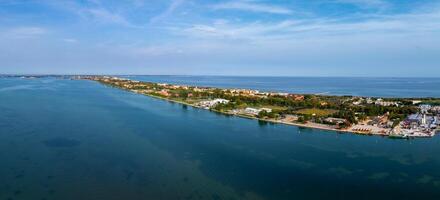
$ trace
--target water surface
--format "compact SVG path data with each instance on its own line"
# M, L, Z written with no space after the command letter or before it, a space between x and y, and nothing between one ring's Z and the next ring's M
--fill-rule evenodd
M89 81L58 80L50 79L0 79L0 199L57 199L70 200L87 199L282 199L440 199L440 139L394 140L378 137L359 136L290 126L259 123L251 120L225 116L111 88Z
M343 95L382 97L440 97L440 78L389 78L333 77L251 77L229 76L122 76L132 79L146 81L199 86L205 86L225 88L240 88L255 89L265 91L271 91L295 93L306 94Z

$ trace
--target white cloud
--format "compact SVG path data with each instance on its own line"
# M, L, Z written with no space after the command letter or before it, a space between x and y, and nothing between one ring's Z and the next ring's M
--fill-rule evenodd
M69 12L78 16L82 19L87 21L98 22L104 24L114 24L132 28L139 28L139 26L130 22L124 15L124 12L119 12L124 10L110 9L103 4L100 0L87 0L88 4L82 4L78 2L74 1L41 1L50 6L54 8Z
M47 34L49 32L45 29L40 27L14 27L16 28L11 28L7 30L3 31L3 37L13 38L17 39L34 38Z
M150 23L154 24L155 23L164 19L173 14L174 11L186 1L184 0L172 0L171 4L168 7L165 11L154 17L150 19Z
M376 9L383 10L388 8L392 5L386 1L382 0L337 0L334 2L339 3L352 4L364 9Z
M76 43L79 41L77 39L71 38L66 38L62 39L64 42L69 43Z
M440 32L440 13L436 11L430 12L421 12L397 15L376 15L375 17L359 21L347 21L323 18L296 20L287 20L276 22L272 22L234 23L195 24L182 30L182 32L188 36L209 39L237 39L260 42L266 40L277 40L284 39L286 40L308 38L316 38L324 36L339 37L343 37L356 35L364 35L366 36L374 34L379 35L397 35L434 34Z
M43 66L70 66L72 70L77 66L97 66L96 70L106 71L114 69L131 71L137 69L141 72L151 66L155 66L163 72L186 73L192 69L197 73L230 73L246 71L252 73L268 74L277 72L282 75L288 72L295 73L302 70L310 70L309 74L316 75L315 70L324 74L330 72L336 75L340 73L352 73L379 74L410 73L410 69L415 66L426 71L438 68L438 53L440 49L440 13L438 7L428 6L423 10L412 9L404 14L395 14L388 12L371 14L370 10L357 9L358 13L351 15L327 15L318 11L314 14L295 18L297 11L278 6L271 6L270 1L230 0L225 3L205 7L182 0L166 0L171 3L158 14L157 7L149 7L151 1L139 1L134 5L143 7L143 9L127 7L111 4L80 4L73 1L65 2L51 1L58 8L80 17L80 28L95 26L95 22L106 24L119 25L126 35L121 39L118 34L97 40L84 34L72 35L67 33L77 27L74 25L64 26L57 23L50 25L51 31L38 27L27 27L26 24L50 24L36 19L31 22L23 23L19 26L0 29L0 44L0 57L13 66L32 66L38 63ZM212 19L212 9L256 12L254 18L242 18L234 13L220 16L221 19ZM378 1L333 0L332 3L351 4L374 10L383 5ZM157 14L144 29L129 30L125 28L146 19L152 14ZM186 17L174 18L180 10L184 10L184 5L194 8ZM40 38L44 40L11 40L12 35L16 38ZM97 35L103 31L113 31L100 26ZM267 13L281 14L267 17ZM352 70L345 72L341 66ZM50 37L43 37L46 33L51 33ZM76 40L72 36L78 37L79 42L75 44ZM167 20L171 23L161 23ZM125 68L119 66L131 66Z
M83 9L79 11L82 13L82 14L92 18L92 19L97 21L103 23L117 24L127 26L133 26L132 24L121 15L116 13L113 13L105 9L101 8L93 8L89 9Z
M264 4L259 3L251 1L232 1L230 2L222 3L212 6L214 9L219 10L240 10L254 12L258 12L276 14L290 14L293 12L289 9L284 7L279 6L275 6Z

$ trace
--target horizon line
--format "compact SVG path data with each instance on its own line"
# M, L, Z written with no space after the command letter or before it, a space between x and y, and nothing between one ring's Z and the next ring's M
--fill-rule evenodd
M365 76L355 75L351 76L345 75L337 75L335 76L331 75L327 76L321 75L296 75L298 76L292 75L230 75L220 74L216 75L204 74L101 74L97 74L89 73L91 74L83 73L68 73L64 74L58 73L0 73L0 76L198 76L203 77L201 76L210 77L257 77L280 78L440 78L440 76Z

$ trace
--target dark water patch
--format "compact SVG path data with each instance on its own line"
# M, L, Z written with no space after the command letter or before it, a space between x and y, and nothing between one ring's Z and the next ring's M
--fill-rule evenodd
M130 181L133 176L134 172L130 170L124 170L125 176L126 181Z
M20 179L24 177L24 175L22 174L17 174L16 176L15 174L15 179Z
M79 140L76 140L65 138L52 138L54 139L50 139L42 142L47 146L50 147L74 147L80 145L81 142L77 141Z
M22 192L21 190L18 190L14 191L14 196L17 196L23 193Z

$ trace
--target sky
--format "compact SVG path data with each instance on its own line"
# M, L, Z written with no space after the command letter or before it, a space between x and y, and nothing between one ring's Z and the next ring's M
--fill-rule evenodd
M440 77L440 0L222 0L37 0L0 0L0 74L83 74L198 75L275 76L320 76L415 77Z

